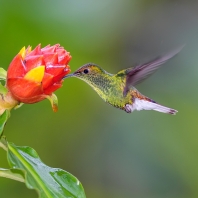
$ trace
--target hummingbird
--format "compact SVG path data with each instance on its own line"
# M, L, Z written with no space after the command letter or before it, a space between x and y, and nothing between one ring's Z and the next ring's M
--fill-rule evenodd
M136 65L136 66L119 71L117 74L113 74L109 73L96 64L92 63L88 63L82 66L73 73L68 75L63 78L74 77L78 78L84 81L93 88L104 101L115 107L125 111L125 112L130 113L136 110L138 111L143 110L152 110L164 113L175 115L178 111L174 109L158 104L157 102L142 94L137 90L134 86L141 82L153 73L163 64L178 53L181 50L176 50L176 51L164 56L155 59L151 61L144 64Z

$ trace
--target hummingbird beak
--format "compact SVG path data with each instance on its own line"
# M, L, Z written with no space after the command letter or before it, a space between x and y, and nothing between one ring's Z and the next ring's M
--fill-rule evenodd
M63 77L63 79L71 77L75 76L74 75L74 73L70 74L69 74Z

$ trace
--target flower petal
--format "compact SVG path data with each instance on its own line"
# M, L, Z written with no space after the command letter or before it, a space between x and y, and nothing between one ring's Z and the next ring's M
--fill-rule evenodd
M52 65L58 64L58 54L56 53L46 53L48 54L43 54L45 64L47 65L51 64Z
M46 47L41 49L42 54L49 53L54 53L56 49L56 46L49 46L51 47Z
M44 90L54 83L53 80L53 75L46 73L45 72L42 82L43 90Z
M8 78L22 77L24 76L26 71L25 72L25 67L24 63L20 54L17 54L10 64L8 70L7 74Z
M25 46L20 50L19 55L20 53L22 59L23 61L26 54L26 50Z
M53 75L53 76L57 76L61 74L61 72L62 74L65 68L65 65L58 65L56 66L52 65L48 65L46 68L46 72Z
M20 78L12 78L7 80L7 85L10 91L17 100L22 102L25 103L32 103L32 101L35 101L35 98L38 97L40 98L43 92L42 89L41 83L36 82L27 80L28 79Z
M64 56L60 56L59 60L59 64L63 64L67 65L71 59L72 58L69 52L66 52Z
M32 47L29 45L26 50L26 56L28 56L31 51Z
M36 47L35 48L35 49L31 51L28 55L29 56L38 55L42 55L41 50L41 44L40 44Z
M70 71L70 70L69 66L68 66L64 68L63 72L58 75L54 76L53 80L54 82L58 82L62 80L63 77L67 75Z
M54 83L53 85L44 90L44 93L47 95L51 95L51 94L62 86L62 83Z
M33 56L29 56L25 58L25 65L27 72L34 68L38 66L44 65L43 55L42 57L42 55L35 55Z
M44 49L50 47L50 44L48 44L48 45L42 48L43 51Z

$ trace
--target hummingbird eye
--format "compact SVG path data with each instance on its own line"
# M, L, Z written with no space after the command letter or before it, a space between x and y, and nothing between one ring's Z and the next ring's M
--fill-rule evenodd
M84 71L84 74L88 74L89 72L89 70L88 69L84 69L83 73Z

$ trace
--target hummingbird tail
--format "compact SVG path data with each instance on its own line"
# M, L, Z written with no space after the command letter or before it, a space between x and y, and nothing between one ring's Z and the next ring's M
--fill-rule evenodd
M143 99L135 98L132 105L127 104L126 106L126 110L127 112L131 112L135 110L139 110L137 111L144 110L153 110L164 113L175 115L178 111L170 108L168 107L163 106L150 99L149 98L145 100L146 99Z

